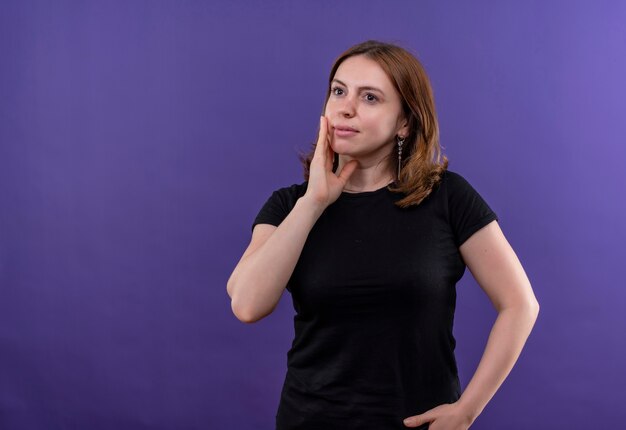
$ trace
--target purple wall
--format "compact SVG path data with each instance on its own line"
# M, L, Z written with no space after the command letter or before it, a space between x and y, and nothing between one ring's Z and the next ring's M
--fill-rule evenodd
M0 10L0 429L271 429L273 424L293 331L291 297L286 292L276 312L253 326L242 324L232 315L225 283L249 240L252 220L273 189L303 181L295 152L314 141L328 72L334 58L347 47L370 38L399 43L417 54L432 78L440 120L442 143L452 169L467 177L500 216L501 227L523 263L541 306L540 318L514 370L471 429L558 429L619 428L626 425L623 405L626 310L625 256L626 113L626 2L617 1L492 2L392 1L256 1L146 1L56 2L3 1ZM468 273L458 286L457 353L463 387L468 382L481 356L496 311Z

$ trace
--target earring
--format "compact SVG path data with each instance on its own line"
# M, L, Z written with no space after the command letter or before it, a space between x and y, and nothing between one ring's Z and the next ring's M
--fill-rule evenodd
M402 147L405 138L403 137L398 136L397 140L398 150L398 179L400 175L401 165L401 161Z

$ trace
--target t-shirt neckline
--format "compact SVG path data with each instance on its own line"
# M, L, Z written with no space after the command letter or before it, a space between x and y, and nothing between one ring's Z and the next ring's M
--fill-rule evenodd
M376 190L359 192L349 192L343 191L342 190L341 197L350 198L361 198L375 195L380 194L384 192L388 189L388 187L396 183L393 181L380 188Z

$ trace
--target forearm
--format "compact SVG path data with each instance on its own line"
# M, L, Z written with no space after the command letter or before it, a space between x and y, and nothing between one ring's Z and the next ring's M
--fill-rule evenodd
M278 302L294 269L311 229L323 211L304 198L300 198L288 215L261 247L240 261L235 269L228 282L228 288L232 293L232 306L238 317L247 322L253 322L265 316L271 312Z
M538 310L536 306L527 305L509 308L500 311L492 329L483 355L476 371L459 400L458 404L463 407L473 422L483 410L485 406L489 402L510 372L518 358L537 318Z

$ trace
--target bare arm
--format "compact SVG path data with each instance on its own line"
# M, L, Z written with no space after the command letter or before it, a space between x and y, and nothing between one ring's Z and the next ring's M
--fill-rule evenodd
M307 190L304 196L298 199L292 210L277 228L263 223L255 226L251 242L227 282L227 291L231 299L231 307L237 318L244 322L255 322L270 314L277 305L298 260L311 229L326 208L339 197L349 177L357 167L357 162L353 160L345 164L337 177L332 171L333 151L331 147L326 117L321 116L320 121L320 128L314 156L311 162Z
M485 350L475 373L457 403L441 405L420 415L412 417L407 427L415 427L426 422L436 423L442 428L467 429L480 414L509 374L518 358L538 316L539 306L524 270L516 255L503 234L496 220L475 233L459 248L464 261L479 285L487 295L498 312L498 316L490 333Z
M277 304L294 269L308 235L313 226L321 214L320 209L303 196L296 203L293 209L278 227L265 224L260 224L255 227L251 243L234 270L227 283L227 291L232 300L231 305L233 311L237 318L244 322L255 322L271 313Z
M538 316L539 306L524 270L515 253L504 236L498 223L494 221L476 233L461 246L460 251L467 265L477 282L487 295L498 312L498 316L491 331L483 356L473 377L459 400L469 411L473 419L478 416L508 375L518 358Z

